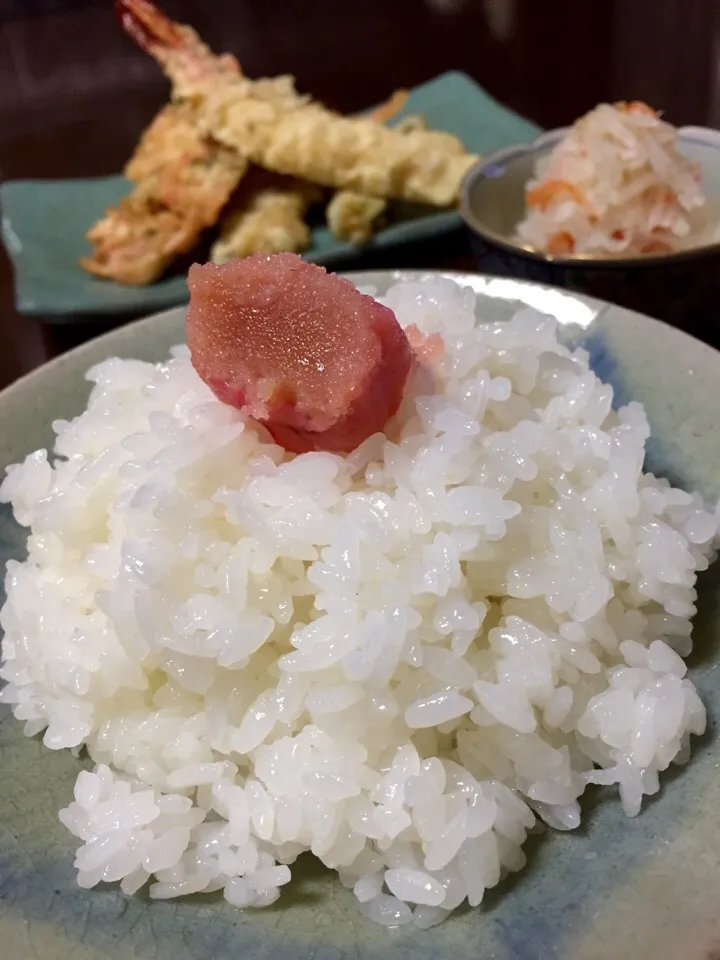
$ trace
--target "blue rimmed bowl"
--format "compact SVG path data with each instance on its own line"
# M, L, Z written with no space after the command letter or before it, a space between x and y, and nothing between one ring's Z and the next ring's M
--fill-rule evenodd
M557 129L543 134L529 144L499 150L480 161L467 175L462 190L460 210L469 232L478 268L491 274L521 278L553 285L600 298L659 318L715 345L720 344L720 332L715 330L714 315L720 305L720 243L671 254L658 254L624 258L601 258L586 256L553 256L524 247L515 238L517 225L525 214L525 186L533 178L536 162L551 151L568 131ZM717 209L720 220L720 131L699 127L684 127L679 130L680 150L700 166L704 191L712 209Z
M68 751L49 751L38 738L29 738L0 702L0 960L492 960L716 960L720 955L720 915L716 885L720 871L720 759L716 727L720 705L720 563L703 575L689 671L708 708L709 732L695 743L689 767L663 777L662 790L634 821L625 817L611 791L598 791L583 799L584 823L578 831L537 835L528 847L529 867L490 892L479 909L461 910L443 925L425 932L409 926L388 931L363 919L351 894L336 878L307 857L293 872L294 880L278 904L263 911L239 913L218 895L197 896L173 902L126 895L115 885L86 890L76 886L72 860L77 841L58 823L57 810L68 803L81 762ZM714 500L720 495L720 428L713 404L720 378L720 353L651 318L568 292L503 278L456 273L453 279L476 290L478 319L500 322L525 305L558 317L563 342L587 349L593 369L614 388L621 403L633 399L643 402L654 434L646 466ZM76 416L86 403L89 386L82 373L111 355L159 361L184 337L185 309L174 309L114 331L64 355L0 393L0 469L50 441L52 419ZM23 555L26 533L16 525L6 505L0 505L0 563ZM424 281L433 274L400 271L349 275L358 286L382 293L396 280Z

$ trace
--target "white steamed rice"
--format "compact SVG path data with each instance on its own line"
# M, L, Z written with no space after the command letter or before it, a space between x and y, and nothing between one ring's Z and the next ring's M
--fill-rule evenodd
M41 450L10 470L0 492L30 532L28 561L8 563L2 699L50 749L87 747L95 769L78 774L74 799L59 818L82 841L75 860L81 886L117 880L130 893L149 881L155 899L218 889L238 908L273 903L300 853L309 849L353 889L364 915L383 924L434 925L466 899L475 906L503 874L524 866L523 841L538 818L563 831L580 824L579 798L588 784L618 784L625 813L637 815L644 795L657 792L659 772L688 757L690 737L705 727L705 711L681 659L690 652L695 576L710 560L719 519L694 496L641 471L648 424L639 404L611 411L612 391L590 372L586 354L560 346L553 321L526 309L507 324L475 327L475 294L448 281L397 284L385 298L403 324L443 333L447 351L433 363L438 382L417 374L390 435L373 437L347 458L321 453L289 457L236 411L218 402L195 374L184 346L162 365L111 358L88 373L95 385L86 411L74 421L55 423L57 460Z

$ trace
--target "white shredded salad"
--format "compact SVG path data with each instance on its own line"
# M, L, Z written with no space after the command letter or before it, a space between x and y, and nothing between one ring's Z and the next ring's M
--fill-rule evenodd
M677 130L644 103L601 104L577 121L549 155L542 155L536 164L535 177L526 187L526 215L517 228L518 240L534 249L560 256L591 254L605 257L668 253L720 241L720 221L705 200L699 168L679 150Z
M681 659L690 652L696 575L713 557L719 517L698 498L642 471L648 424L640 404L612 410L612 390L589 371L587 354L560 345L554 320L525 309L509 323L476 326L474 292L447 280L396 284L384 299L403 324L442 334L446 349L415 376L389 435L375 435L348 457L319 452L290 457L238 411L220 403L196 375L184 346L162 365L112 358L89 371L93 390L86 411L71 422L57 421L55 454L40 450L9 470L0 492L29 531L27 561L7 563L1 700L52 750L86 748L93 765L81 772L60 820L80 841L75 862L81 886L116 881L130 894L146 884L153 899L216 891L238 908L267 906L277 899L299 854L310 850L353 891L363 915L382 924L432 927L465 900L475 907L506 872L523 868L523 840L539 820L561 831L580 826L582 794L590 783L614 786L629 817L639 813L643 796L658 792L660 772L689 756L691 736L705 730L705 710Z

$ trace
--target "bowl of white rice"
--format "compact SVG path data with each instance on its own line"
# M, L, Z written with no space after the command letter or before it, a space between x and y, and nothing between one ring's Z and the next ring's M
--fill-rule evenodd
M571 127L546 132L532 143L504 149L482 159L468 174L462 188L461 212L469 231L479 269L489 272L544 282L593 295L663 319L713 344L717 338L706 317L720 295L720 131L699 127L675 128L643 104L600 105Z
M715 882L720 861L716 800L720 780L713 722L719 708L720 592L714 559L719 540L720 438L711 401L720 375L720 354L660 322L593 299L521 281L485 276L404 272L350 275L356 285L390 305L400 324L443 336L431 377L414 375L394 421L350 454L286 454L243 415L219 402L196 375L184 344L184 310L169 311L109 334L61 358L1 393L0 557L5 564L0 711L0 930L5 957L185 960L198 957L371 959L389 954L431 960L489 957L572 960L647 955L670 959L707 956L717 941Z

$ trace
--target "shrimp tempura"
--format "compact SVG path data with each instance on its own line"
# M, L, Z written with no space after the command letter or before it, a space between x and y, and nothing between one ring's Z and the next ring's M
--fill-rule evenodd
M220 236L211 249L211 259L215 262L224 263L235 257L244 257L257 252L277 253L284 252L303 252L310 244L310 230L304 219L308 209L322 198L322 191L317 186L296 179L269 175L270 181L266 186L253 190L240 206L222 218ZM326 213L328 225L335 238L364 243L372 233L373 224L386 207L384 200L347 191L338 191L328 206ZM376 123L389 122L405 105L408 98L407 90L398 90L367 116Z
M285 97L268 97L256 81L251 81L224 68L216 69L208 79L206 67L194 65L193 54L199 41L192 30L171 23L147 0L117 0L125 26L138 42L161 64L172 81L174 98L189 99L198 106L200 127L205 134L269 171L289 175L333 189L347 189L382 198L394 198L447 207L456 202L462 178L477 158L467 153L461 141L452 135L418 130L405 135L365 118L345 118L314 101L306 100L289 88Z
M456 203L462 178L477 159L466 152L460 140L448 134L420 131L404 134L380 125L368 119L343 117L312 101L289 110L282 104L259 99L251 81L240 79L224 83L206 96L200 108L200 125L209 135L265 169L290 175L336 189L348 189L376 197L402 199L443 207Z
M217 263L225 263L234 258L243 258L256 253L302 252L310 245L310 230L304 218L309 207L321 199L321 191L315 185L273 175L266 175L266 185L250 191L236 209L231 209L222 219L220 236L211 249L211 259Z
M199 85L217 83L224 77L242 75L236 59L230 55L215 56L190 28L172 23L145 0L133 0L119 5L123 25L142 46L147 46L148 38L161 36L164 41L152 50L170 78L188 93L160 111L143 135L124 172L135 184L131 194L115 208L110 208L86 236L93 246L92 254L79 262L90 273L130 285L148 285L158 280L176 257L191 250L203 232L213 225L250 166L246 158L202 133L198 121L198 109L190 94ZM291 103L305 102L295 91L291 78L281 77L256 82L256 96Z
M80 264L92 274L130 284L150 284L160 277L175 257L192 249L202 232L214 224L252 162L285 179L268 187L268 194L254 196L226 219L212 256L222 260L260 250L303 250L310 241L304 214L318 196L318 185L339 190L328 211L328 222L337 238L364 242L391 196L443 206L455 201L462 177L474 160L455 137L412 127L393 131L378 125L396 113L408 96L400 90L372 116L356 120L345 119L297 92L291 77L250 81L244 78L233 55L215 55L191 28L170 22L149 0L115 0L124 27L137 43L157 60L173 85L173 102L162 109L144 135L124 172L136 184L129 196L106 214L87 234L94 250Z
M86 234L93 247L92 254L81 261L83 268L96 275L132 285L147 285L158 279L177 256L192 249L202 232L217 221L221 211L247 170L248 162L236 153L211 142L201 134L193 120L194 108L188 104L171 104L162 109L145 133L124 173L136 183L130 195L114 208L109 208L103 218Z
M387 201L377 197L370 196L350 190L340 190L335 193L326 210L326 216L329 229L336 239L359 244L366 243L370 238L377 223L387 208ZM394 129L403 134L427 129L424 118L417 115L410 115L401 120ZM388 105L383 105L371 114L372 119L377 119L380 113ZM387 103L390 104L395 96Z

